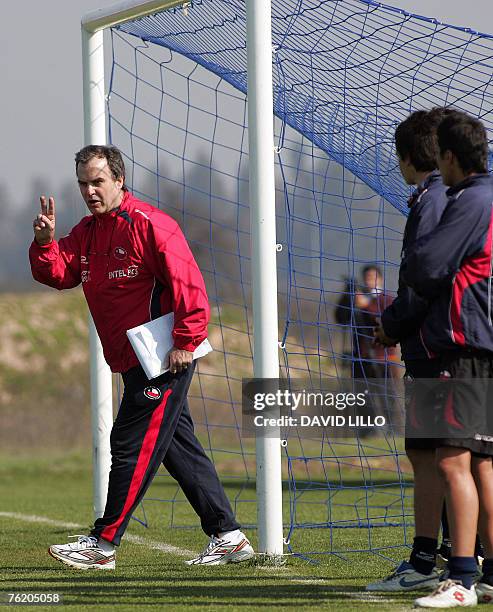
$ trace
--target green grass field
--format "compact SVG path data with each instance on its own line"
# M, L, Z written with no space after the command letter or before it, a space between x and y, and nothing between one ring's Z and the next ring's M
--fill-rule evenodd
M173 610L265 609L410 610L415 595L370 595L363 591L364 584L391 571L395 562L408 554L404 547L390 548L405 541L402 527L346 529L296 528L289 539L294 551L307 554L313 562L289 555L283 568L249 564L208 568L184 566L183 560L197 554L208 542L187 502L169 479L157 477L136 516L148 519L148 528L132 520L118 555L116 572L87 573L67 568L46 554L49 544L67 542L67 535L87 533L92 519L92 490L90 456L90 424L86 308L80 291L1 296L0 329L3 338L0 359L0 592L58 593L64 597L64 608L76 610L114 608L133 611L150 607ZM290 472L283 461L283 478L296 477L296 508L285 491L284 514L286 522L292 512L294 524L324 525L328 522L390 519L402 517L403 502L408 515L412 492L406 485L410 469L397 454L402 445L394 448L382 439L365 440L363 450L341 439L321 448L320 441L304 440L302 444L290 438ZM254 439L241 437L231 405L231 397L239 397L240 378L251 371L249 335L237 332L241 313L222 311L221 322L229 331L222 338L215 318L210 332L216 351L201 367L191 391L191 406L198 433L215 462L242 525L256 524ZM244 529L256 546L256 530ZM306 356L300 354L298 366L307 369ZM373 549L374 553L346 553L358 549ZM311 554L322 551L337 551L341 555ZM327 358L322 365L330 372L331 363ZM152 501L173 499L176 503ZM412 539L412 527L405 538Z
M370 580L389 572L393 563L375 554L353 554L344 559L331 555L321 556L318 564L288 556L284 567L270 567L253 564L213 567L187 567L183 562L191 553L200 551L208 540L198 528L169 528L173 504L146 502L145 510L150 526L146 528L132 520L117 557L117 569L113 572L83 572L67 568L50 557L45 550L51 543L64 543L70 534L86 533L92 517L91 495L92 491L89 453L44 455L21 456L3 455L0 459L0 484L1 592L30 592L57 593L63 596L63 609L74 610L117 608L121 610L137 610L149 608L176 610L255 610L262 609L397 610L410 610L415 595L381 595L364 593L363 586ZM327 529L306 529L298 532L314 550L327 549ZM402 535L397 528L374 530L375 547L402 541ZM176 488L165 479L157 479L149 493L150 497L158 498L174 497ZM368 536L366 530L341 530L339 546L353 548L359 531L364 546ZM194 523L186 504L175 504L175 522ZM251 503L240 507L241 519L246 523L255 521L255 505ZM245 530L250 538L256 543L256 530ZM406 553L402 548L393 552L395 560ZM227 484L228 493L233 497L234 489Z

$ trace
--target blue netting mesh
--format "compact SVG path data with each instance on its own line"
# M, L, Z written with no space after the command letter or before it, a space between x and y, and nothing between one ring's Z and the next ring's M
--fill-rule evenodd
M493 91L492 70L493 38L467 29L454 28L431 19L425 19L367 0L285 0L272 3L275 114L352 172L399 209L405 213L402 182L396 170L392 144L395 125L412 109L446 105L452 105L471 112L490 126L493 112L488 101ZM144 18L122 26L120 30L176 51L203 66L246 94L247 88L246 61L246 25L245 4L240 0L198 0L187 11L175 10Z
M395 290L408 189L401 180L393 150L394 127L412 110L446 104L467 110L491 126L491 79L493 71L493 38L363 0L285 0L273 2L273 63L275 95L276 197L278 241L284 248L278 253L281 357L283 375L315 381L354 374L354 287L363 265L376 263L383 269L387 294ZM113 63L109 107L111 140L125 153L130 185L136 194L163 208L181 223L203 271L214 313L209 333L216 352L201 364L192 392L192 408L204 442L225 481L241 522L254 523L254 445L241 436L241 378L251 375L251 333L247 126L246 119L246 48L245 5L238 0L198 0L187 9L172 10L131 22L112 31ZM291 431L285 449L286 535L294 552L306 554L388 550L408 542L407 527L411 519L409 467L403 458L402 443L389 432L377 439L312 439ZM195 524L179 491L152 498L168 501L173 525ZM392 396L392 374L399 373L399 366L388 355L384 375L388 383L379 391L384 400ZM337 322L333 313L343 298L350 315L346 323ZM377 360L363 349L357 357L365 369ZM358 327L359 338L369 340L372 329Z

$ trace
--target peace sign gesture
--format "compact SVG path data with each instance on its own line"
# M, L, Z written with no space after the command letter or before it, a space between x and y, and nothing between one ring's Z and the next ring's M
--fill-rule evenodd
M41 212L35 217L33 222L34 236L37 243L41 246L46 245L53 241L55 233L55 201L53 197L49 197L48 206L44 195L40 197Z

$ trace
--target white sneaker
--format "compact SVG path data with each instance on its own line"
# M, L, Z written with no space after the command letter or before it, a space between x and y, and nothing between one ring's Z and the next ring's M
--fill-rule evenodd
M416 599L414 603L414 607L429 608L442 608L465 607L472 607L478 605L478 599L474 585L469 590L459 582L449 579L440 583L433 593L427 596Z
M188 565L196 565L201 564L216 565L241 562L249 559L254 556L254 551L248 539L240 532L239 536L233 540L229 539L227 535L220 538L213 536L204 551L195 558L185 562Z
M475 588L479 603L493 603L493 587L483 582L480 581L475 584Z
M114 551L104 551L98 544L97 537L81 535L83 536L68 536L78 538L76 542L59 545L52 545L48 550L49 554L56 559L69 566L81 569L85 569L110 570L115 569L115 555Z
M412 564L404 560L394 572L382 580L366 585L366 591L379 591L383 592L398 591L411 591L423 589L433 589L437 587L439 579L439 574L435 568L428 576L416 571Z

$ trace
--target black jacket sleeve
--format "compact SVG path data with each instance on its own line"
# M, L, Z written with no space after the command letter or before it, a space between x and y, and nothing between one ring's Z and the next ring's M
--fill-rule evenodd
M399 340L416 333L422 324L429 306L428 300L418 295L404 280L401 266L399 273L399 286L397 296L391 305L382 313L382 326L387 336ZM440 187L426 190L411 209L404 233L404 254L411 249L416 242L434 230L437 226L447 203L444 188L440 180Z
M386 335L397 340L404 338L416 332L419 328L426 315L428 308L428 300L418 295L408 286L399 287L398 294L390 306L386 308L381 317L382 325Z
M422 296L431 299L439 294L445 287L449 287L455 274L459 269L464 259L480 250L484 241L484 233L483 228L487 228L489 224L486 208L470 198L462 196L449 203L437 227L430 233L417 241L403 261L401 268L404 282Z

